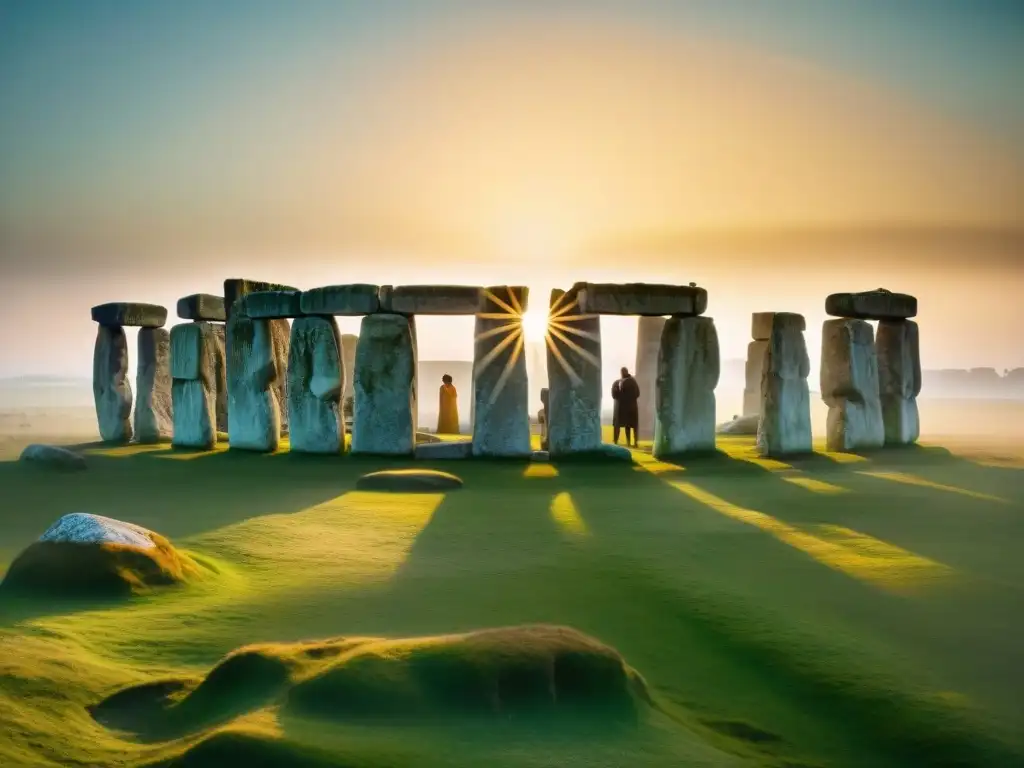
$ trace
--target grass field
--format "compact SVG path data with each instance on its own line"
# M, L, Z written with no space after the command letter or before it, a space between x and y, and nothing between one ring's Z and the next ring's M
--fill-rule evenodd
M1008 766L1024 764L1021 693L1024 676L1024 453L1009 440L958 440L864 456L819 453L790 464L756 459L750 439L721 439L721 455L672 465L636 451L633 464L444 463L430 465L459 473L466 487L446 494L387 494L353 490L359 475L397 462L278 454L182 453L163 447L89 448L89 471L60 475L0 460L0 572L59 515L81 510L128 520L159 531L205 566L201 580L116 603L60 603L0 594L0 765L108 765L385 766ZM332 637L412 638L532 623L567 625L615 648L646 682L651 698L635 725L442 718L395 721L332 717L326 706L298 710L245 692L246 676L227 691L231 706L163 733L148 720L159 716L149 701L137 701L134 726L98 722L88 710L122 689L158 680L190 690L228 653L252 642L280 644Z

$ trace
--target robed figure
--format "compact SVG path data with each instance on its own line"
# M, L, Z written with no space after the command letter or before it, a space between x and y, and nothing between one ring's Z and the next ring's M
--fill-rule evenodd
M619 441L620 430L625 429L626 444L636 447L639 416L638 409L638 401L640 394L639 385L629 372L627 368L623 367L620 372L622 377L612 384L611 395L614 403L613 418L613 440L617 445Z
M457 391L453 384L453 378L446 373L442 378L442 384L439 391L439 404L437 434L459 434L459 421L457 399Z

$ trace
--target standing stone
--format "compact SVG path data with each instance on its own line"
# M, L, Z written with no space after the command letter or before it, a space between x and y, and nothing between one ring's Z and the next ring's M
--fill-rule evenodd
M790 313L772 313L767 351L764 357L764 367L761 385L760 417L757 435L758 452L764 456L780 456L812 452L812 442L809 388L807 378L811 369L804 336L805 320L802 315Z
M173 429L172 446L210 450L217 444L216 418L218 337L213 324L203 321L175 325L170 332L170 370L172 378L173 416Z
M132 390L127 377L129 360L126 336L123 327L99 325L94 350L93 391L100 435L104 441L126 443L131 440L133 432L130 418L133 400Z
M528 382L521 317L509 312L506 306L526 312L529 288L521 286L493 286L482 291L480 312L477 316L474 344L474 362L473 455L480 457L527 457L531 455Z
M415 356L413 334L408 318L402 315L381 313L363 316L355 361L354 384L355 391L352 454L411 455L415 447L414 389L415 375Z
M755 416L761 414L761 384L766 362L766 357L768 353L769 341L765 340L755 340L748 344L745 372L745 384L743 398L743 416Z
M137 392L134 420L136 441L140 443L157 443L173 434L171 378L170 369L170 332L163 328L141 328L138 333Z
M286 437L290 432L287 367L289 358L289 351L291 330L289 321L285 319L275 319L264 321L268 323L273 349L273 354L278 375L272 385L274 390L276 402L278 403L281 434Z
M345 383L343 392L342 409L346 420L350 423L354 417L354 381L355 361L359 337L353 334L346 334L341 336L343 363L343 367L345 375Z
M540 397L542 406L538 414L538 421L540 422L541 438L541 451L549 451L548 434L549 388L541 388Z
M655 431L656 417L655 411L658 370L658 359L662 334L666 321L664 317L642 317L638 317L637 350L634 374L640 389L640 396L638 402L638 414L639 418L637 440L653 440Z
M228 399L226 353L225 325L221 323L212 324L213 335L212 339L215 361L216 395L215 401L216 423L217 432L228 433Z
M413 371L412 394L412 412L414 435L418 430L418 343L415 316L408 315L408 319L413 353Z
M874 342L872 326L867 321L856 319L836 319L824 321L822 335L822 356L820 381L822 397L828 407L826 444L828 450L841 452L883 446L885 435L879 391L878 363Z
M713 451L715 447L715 417L716 401L714 391L720 376L720 357L717 333L712 317L673 317L666 321L659 350L656 413L657 417L653 453L656 458L688 453Z
M291 422L290 447L292 451L323 454L337 454L343 450L345 441L345 427L341 409L345 378L340 334L335 317L308 316L295 319L292 323L288 365L288 393Z
M903 445L916 443L920 432L919 415L916 400L921 388L921 375L918 325L913 321L896 321L884 320L879 322L876 340L881 404L886 445Z
M596 315L585 315L579 310L575 287L568 292L556 289L551 292L550 303L552 313L557 312L558 319L550 325L547 346L548 395L546 435L551 456L598 451L602 442L600 412L602 391L600 317Z
M229 441L231 448L268 452L276 451L279 447L281 432L281 418L276 385L280 376L271 323L280 321L253 320L238 312L232 312L226 327L228 386L228 409Z

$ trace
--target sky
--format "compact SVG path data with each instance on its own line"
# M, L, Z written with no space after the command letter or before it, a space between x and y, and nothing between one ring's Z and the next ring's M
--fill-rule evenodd
M1024 304L1024 81L1024 4L989 0L690 2L298 1L0 0L0 375L90 375L93 336L88 307L105 301L136 300L169 305L190 292L220 292L224 277L247 277L307 287L345 282L529 284L535 308L545 305L548 290L581 280L698 283L708 289L725 359L745 356L751 311L797 311L806 315L813 366L817 363L826 294L883 287L918 295L924 367L1024 366ZM422 358L469 359L472 321L427 319L418 327ZM632 362L636 323L614 319L603 324L606 368ZM342 330L358 331L358 320L345 319Z

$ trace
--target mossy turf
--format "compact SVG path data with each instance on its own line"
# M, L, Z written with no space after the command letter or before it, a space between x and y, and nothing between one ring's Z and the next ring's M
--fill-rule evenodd
M678 766L682 765L1011 766L1022 764L1020 701L1024 562L1015 543L1024 535L1024 461L989 450L963 456L935 447L857 456L820 453L791 463L758 460L748 438L729 438L717 455L674 464L637 452L634 464L465 462L457 469L466 486L457 492L400 493L356 490L358 478L370 471L412 467L412 463L353 457L174 451L162 445L89 450L91 470L52 481L13 462L1 462L0 569L5 567L59 516L75 510L108 515L160 531L205 569L187 588L155 589L117 602L53 600L3 590L0 604L0 765L184 766ZM522 635L480 655L461 633L534 624L569 626L608 648L609 670L642 676L651 704L630 687L631 720L571 708L572 718L551 710L549 691L562 689L548 650L531 655ZM622 677L603 677L585 664L576 681L617 680L586 700L614 702Z

